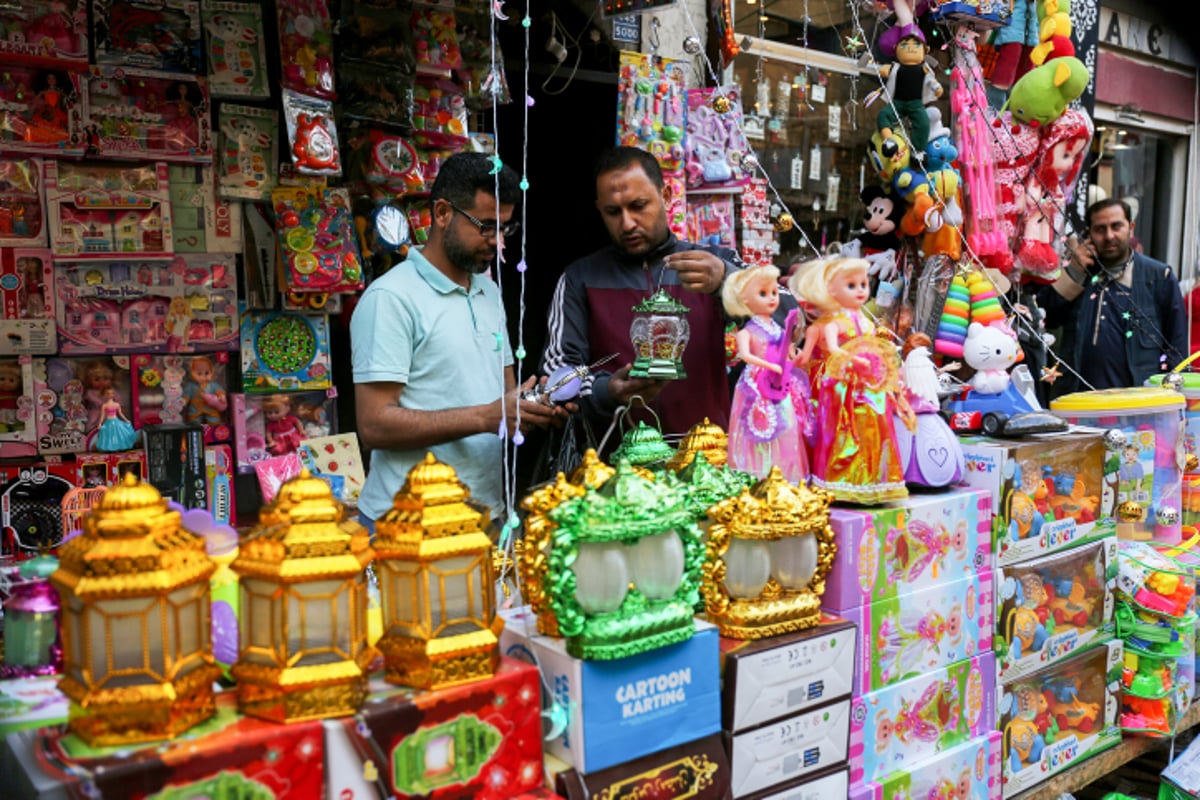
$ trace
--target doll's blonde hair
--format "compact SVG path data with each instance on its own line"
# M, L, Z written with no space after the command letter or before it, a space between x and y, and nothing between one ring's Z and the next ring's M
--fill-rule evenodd
M726 278L722 287L722 300L724 308L727 314L734 317L749 317L754 316L741 296L747 288L761 281L777 282L780 275L779 269L773 265L762 265L739 270Z
M840 308L839 304L829 293L828 285L834 278L849 272L869 269L869 263L863 258L832 258L813 260L800 265L788 281L788 288L796 298L822 311L835 311Z

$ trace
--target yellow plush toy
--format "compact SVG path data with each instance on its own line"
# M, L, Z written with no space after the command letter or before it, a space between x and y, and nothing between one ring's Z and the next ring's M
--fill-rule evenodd
M1075 56L1075 48L1070 39L1072 28L1070 17L1070 0L1038 0L1037 11L1039 22L1039 44L1031 50L1030 59L1033 64L1039 66L1053 58Z

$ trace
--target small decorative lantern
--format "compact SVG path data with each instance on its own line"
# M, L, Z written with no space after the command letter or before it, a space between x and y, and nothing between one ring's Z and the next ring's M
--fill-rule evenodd
M720 467L713 466L705 457L692 459L688 465L675 474L674 478L682 487L685 493L687 505L698 525L706 542L712 521L707 511L719 503L737 495L755 485L757 479L752 475L732 469L726 466Z
M623 436L621 444L612 452L612 462L627 461L633 466L651 469L661 467L675 455L675 450L665 442L660 431L656 428L640 422Z
M202 539L181 527L180 512L171 509L155 488L128 473L119 485L108 490L84 520L83 532L60 547L58 570L50 578L61 596L64 675L58 687L72 701L69 728L92 746L121 745L173 737L215 714L214 680L220 675L211 651L209 581L214 569Z
M471 714L463 714L451 720L428 728L422 728L402 739L392 751L391 758L394 783L399 792L408 795L430 795L440 788L456 784L465 785L488 763L500 745L503 737L499 729Z
M409 472L406 482L394 498L393 506L376 524L377 567L382 598L384 634L377 645L384 655L387 681L427 689L451 686L486 678L494 674L499 658L499 637L504 622L495 616L492 542L481 528L488 520L488 510L469 502L469 489L459 481L454 469L429 455Z
M685 316L691 309L672 298L664 289L659 289L655 294L633 308L634 318L629 330L636 358L630 373L632 377L651 378L663 380L683 379L687 376L682 363L682 357L690 336L690 329Z
M585 451L580 463L572 473L570 477L570 483L576 486L586 488L598 488L616 473L614 468L600 459L596 450L590 448Z
M62 651L59 620L60 602L59 594L47 579L58 569L58 559L48 555L42 555L22 563L18 571L18 580L12 584L9 597L4 603L4 645L3 662L0 666L0 679L8 679L57 674L62 671Z
M374 556L365 527L345 516L343 504L335 499L328 484L305 471L283 484L274 500L260 511L259 525L243 538L232 567L241 580L239 643L239 659L230 672L238 683L238 702L241 712L280 723L353 714L366 696L367 672L375 651L367 643L367 596L366 567Z
M730 638L753 639L779 635L813 626L820 618L820 598L837 549L829 522L830 492L789 484L777 467L752 488L709 509L714 522L709 531L708 554L702 589L709 619L717 624L722 634Z
M623 460L612 477L599 487L565 501L547 513L558 527L548 556L544 587L561 633L567 640L567 651L577 657L594 660L616 659L686 640L694 633L693 608L698 601L698 586L705 553L699 531L686 506L682 492L664 482L648 479Z
M727 462L728 437L725 431L706 417L702 422L695 425L690 429L681 442L675 454L666 465L668 469L678 472L690 464L696 454L702 454L713 467L724 467Z
M566 500L582 496L585 492L583 487L569 482L560 472L553 483L545 484L533 491L523 499L521 505L528 513L524 523L524 535L520 559L523 595L529 600L531 609L537 617L537 626L540 633L556 637L560 635L557 622L545 593L545 578L550 548L557 525L549 518L548 513ZM588 450L595 464L602 464L596 456L594 450Z

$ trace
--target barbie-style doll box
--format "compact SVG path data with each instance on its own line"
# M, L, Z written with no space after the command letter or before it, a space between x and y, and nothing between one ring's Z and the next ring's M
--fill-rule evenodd
M991 650L994 626L993 579L991 572L981 572L914 592L903 594L837 613L857 626L857 666L854 688L855 695L871 692Z
M1018 441L993 440L981 437L965 437L961 442L966 464L965 481L968 486L986 490L991 494L994 512L994 545L996 566L1005 566L1072 547L1114 533L1115 523L1103 500L1106 451L1101 431L1075 430L1065 434L1027 437Z
M898 684L853 699L850 736L851 784L862 785L880 781L898 770L909 770L958 745L987 735L996 728L996 685L994 660L990 651L929 672Z
M0 355L51 354L57 352L55 317L55 296L51 252L44 248L14 248L0 247L0 301L4 305L0 316Z
M833 509L830 520L838 545L832 569L827 577L821 605L835 613L883 600L902 592L914 592L990 570L992 558L992 506L990 494L981 490L966 489L931 495L913 495L904 500L867 510Z
M983 736L962 743L910 767L898 769L876 781L865 783L850 791L847 800L920 800L950 798L957 800L992 800L1000 797L1001 734L995 730Z

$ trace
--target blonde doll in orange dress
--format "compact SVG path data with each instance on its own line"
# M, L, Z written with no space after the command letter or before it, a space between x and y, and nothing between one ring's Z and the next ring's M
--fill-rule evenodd
M899 375L900 361L896 347L876 335L876 327L861 309L870 296L867 260L839 258L804 263L789 281L789 288L817 317L807 330L804 346L797 358L797 364L810 367L816 431L810 466L813 485L830 490L838 500L871 505L907 496L902 464L895 439L893 420L898 413L910 428L916 423L904 397Z

